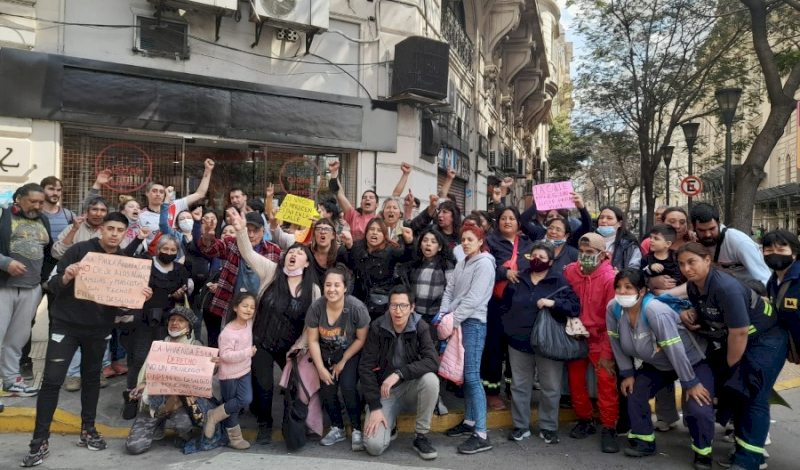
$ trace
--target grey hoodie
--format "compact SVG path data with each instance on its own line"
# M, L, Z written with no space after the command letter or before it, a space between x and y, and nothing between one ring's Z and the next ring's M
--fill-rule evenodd
M647 325L641 316L632 328L629 317L623 308L618 320L615 314L617 303L612 298L607 307L606 321L608 334L617 364L620 370L620 375L624 378L633 377L635 370L633 359L639 359L661 371L676 371L684 391L700 382L694 372L693 365L703 360L707 344L705 340L696 336L693 340L689 331L679 326L680 320L678 315L672 308L656 299L651 299L646 306ZM702 350L698 350L698 345Z
M487 306L492 294L495 282L495 259L491 254L483 252L458 262L445 290L440 308L440 312L453 312L454 326L459 326L466 319L476 319L483 323L487 322Z

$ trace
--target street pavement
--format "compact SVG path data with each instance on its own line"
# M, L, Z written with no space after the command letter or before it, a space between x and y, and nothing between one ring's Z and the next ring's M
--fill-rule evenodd
M38 468L60 470L128 469L155 470L251 470L259 469L308 470L345 468L349 470L395 470L406 467L418 467L466 470L494 470L535 469L548 470L641 469L656 470L691 469L692 456L688 431L682 427L657 437L659 455L644 459L632 459L621 454L602 454L599 450L599 435L579 441L567 437L570 424L563 424L560 432L561 444L548 446L535 436L522 442L511 442L506 439L507 429L494 429L489 432L494 448L491 452L470 456L458 455L455 448L462 438L448 438L435 432L429 436L439 455L434 461L422 461L411 448L412 434L401 434L382 457L372 457L362 452L356 454L349 449L349 441L323 448L314 440L298 452L288 453L282 441L266 446L254 446L249 451L219 450L186 456L172 446L168 439L155 443L150 452L140 456L130 456L124 453L124 439L108 439L109 448L96 453L76 446L77 435L54 435L50 440L51 456ZM800 468L800 412L781 407L773 407L772 444L766 448L770 455L769 468L775 470L795 470ZM0 470L17 468L26 450L30 434L0 434ZM800 409L800 388L781 392L795 410ZM721 458L732 446L718 439L714 446L716 458ZM620 438L623 447L627 444Z

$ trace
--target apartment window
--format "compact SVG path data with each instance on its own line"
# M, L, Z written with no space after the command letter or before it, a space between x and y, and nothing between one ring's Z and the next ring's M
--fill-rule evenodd
M188 24L179 22L141 16L137 16L137 25L135 41L135 50L150 56L153 56L184 60L189 59L188 32Z

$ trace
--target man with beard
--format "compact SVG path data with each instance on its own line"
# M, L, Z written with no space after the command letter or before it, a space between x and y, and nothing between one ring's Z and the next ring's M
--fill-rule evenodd
M45 199L42 212L47 218L50 224L50 236L54 241L63 230L74 222L76 215L71 210L61 207L59 203L62 196L62 192L63 186L61 180L55 176L48 176L42 180L40 184L44 190Z
M706 203L700 203L693 206L690 216L693 225L699 242L706 247L713 261L722 267L734 271L742 270L741 275L736 274L738 278L748 277L759 282L765 286L771 275L769 268L765 264L763 256L757 244L746 234L738 230L727 227L719 222L719 212L717 208Z
M3 382L3 390L11 396L36 396L37 390L25 382L19 372L19 363L22 349L31 335L31 324L42 296L42 286L55 266L55 261L50 257L51 241L49 234L50 228L48 219L41 214L45 199L44 190L39 184L29 183L17 189L13 204L0 215L0 305L5 306L0 313L0 376Z

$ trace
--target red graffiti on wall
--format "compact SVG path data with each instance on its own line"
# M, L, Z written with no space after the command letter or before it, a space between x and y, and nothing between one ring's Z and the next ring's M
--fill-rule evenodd
M104 148L97 156L95 162L95 175L101 171L106 170L110 171L113 178L105 187L114 192L126 193L137 191L146 185L152 178L153 165L150 156L141 148L131 143L115 143Z

